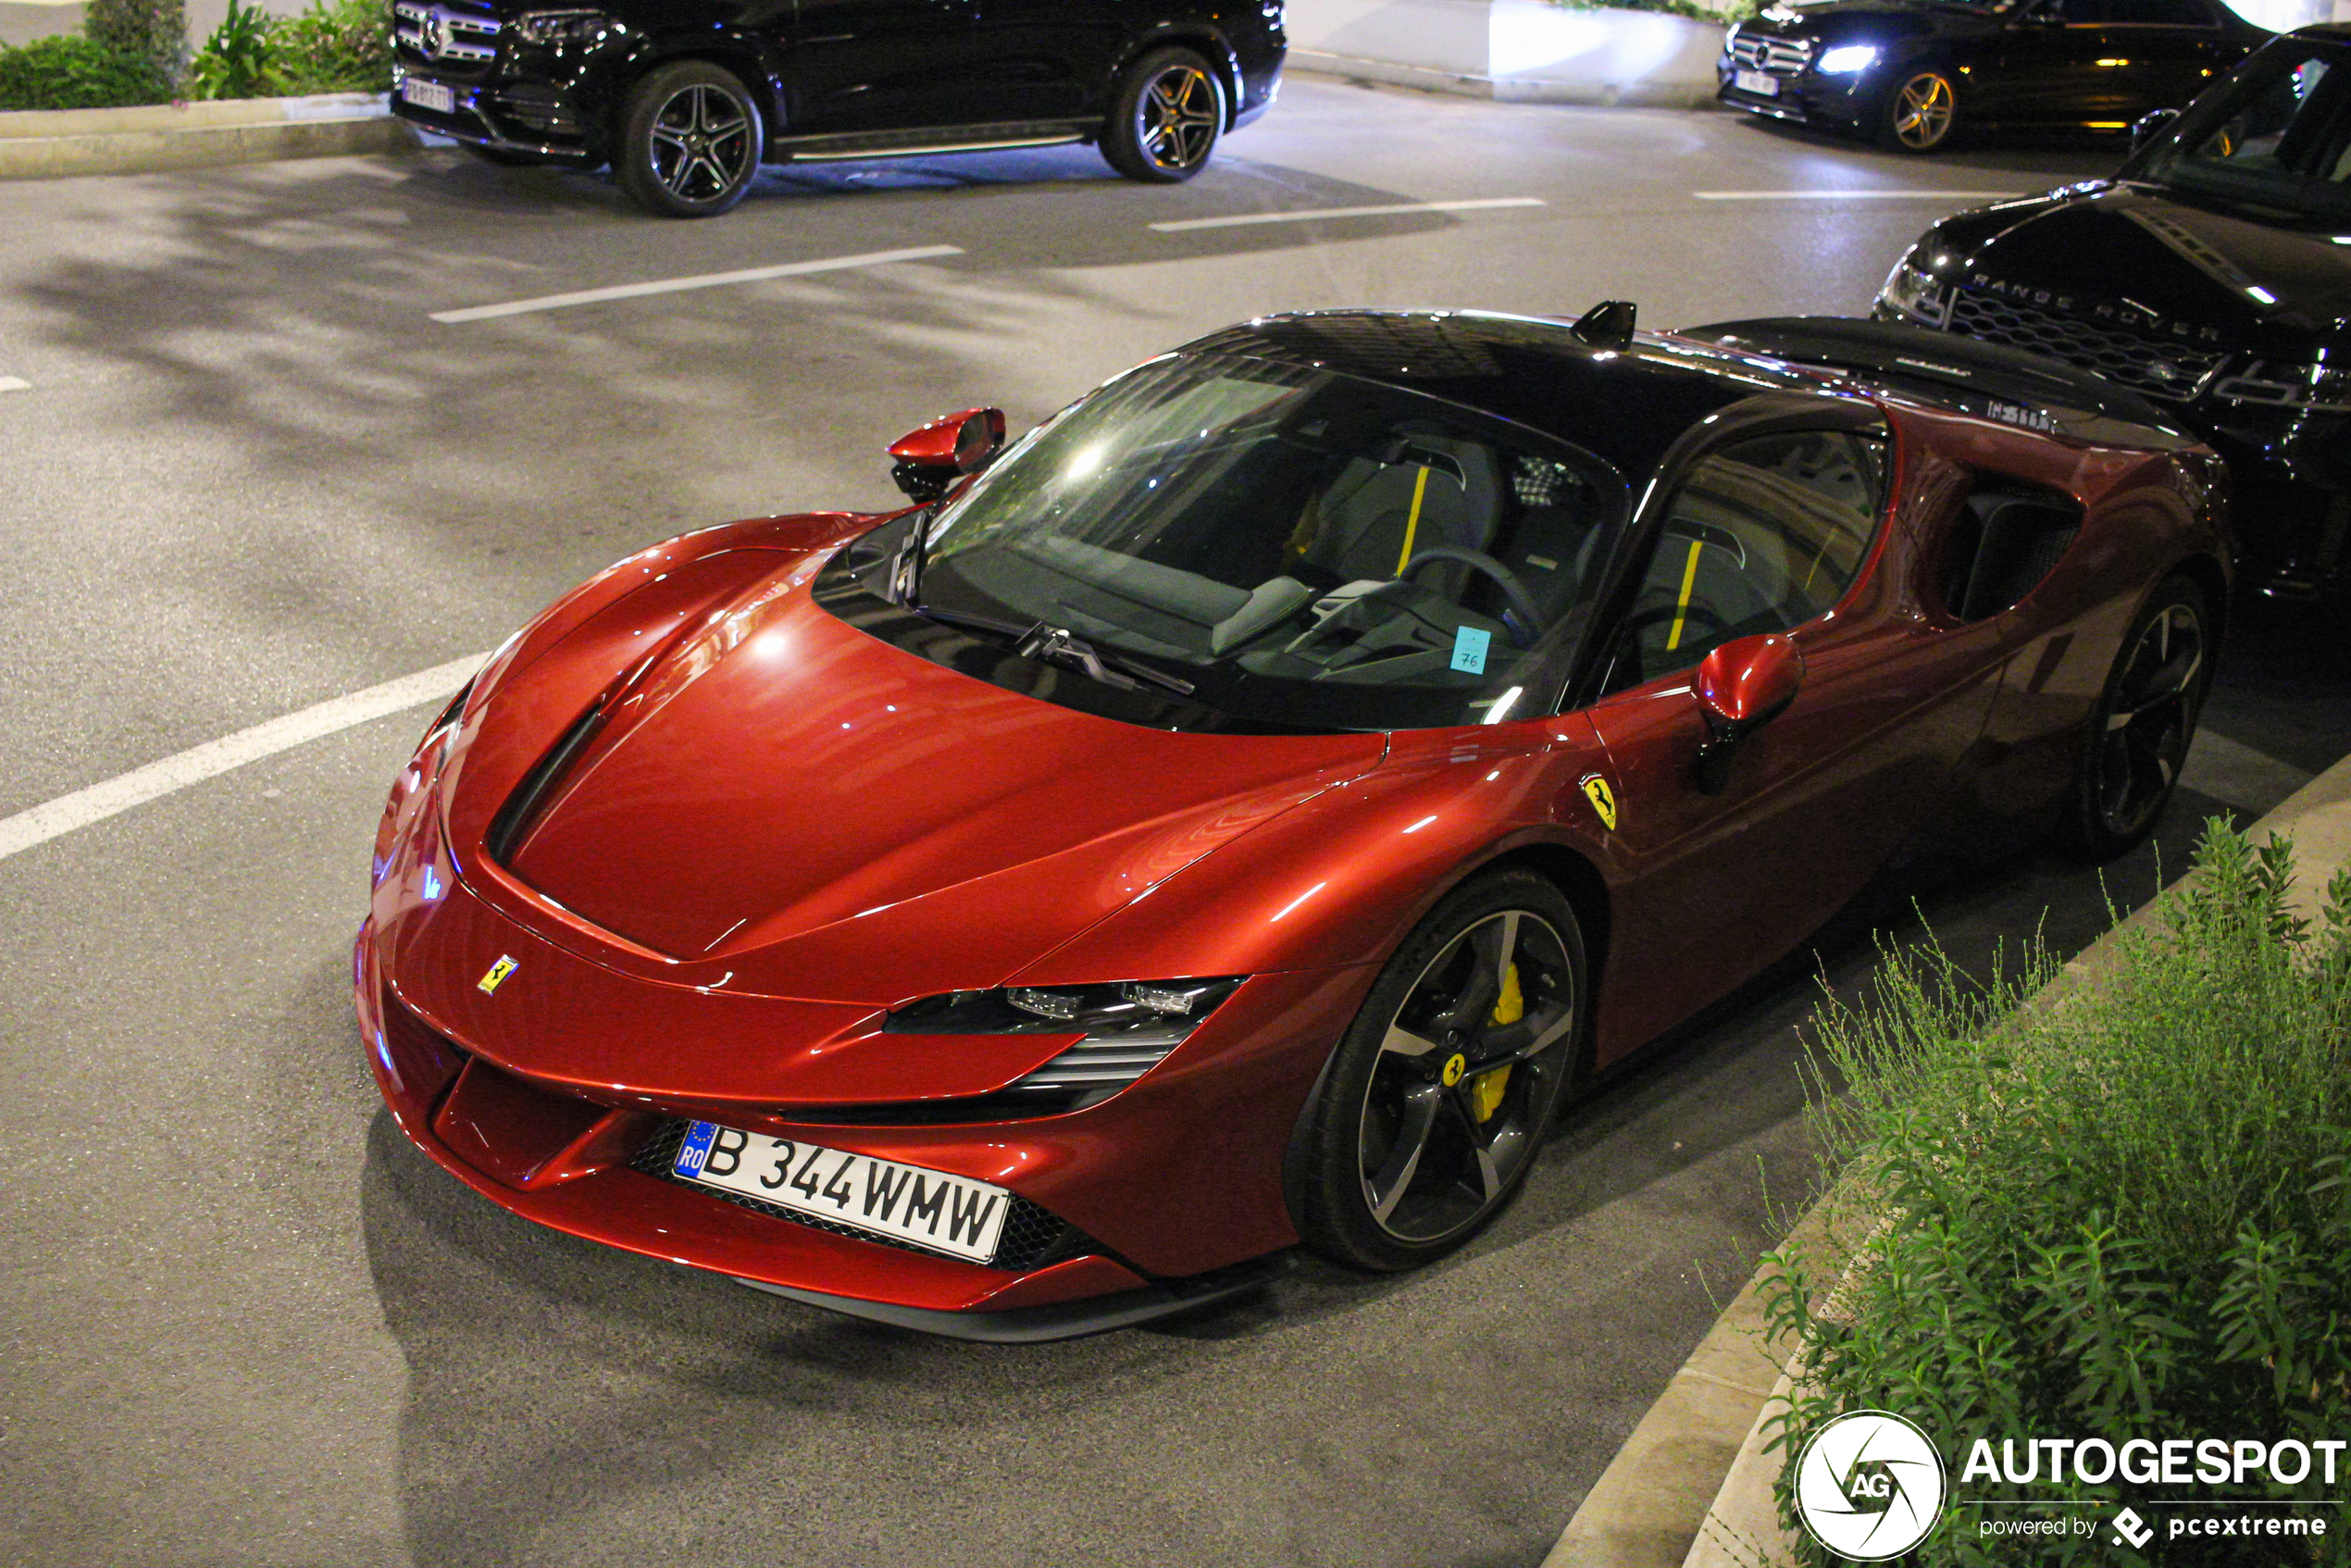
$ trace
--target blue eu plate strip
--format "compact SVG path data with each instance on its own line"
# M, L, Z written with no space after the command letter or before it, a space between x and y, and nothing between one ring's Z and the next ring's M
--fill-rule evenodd
M1454 670L1473 674L1483 674L1486 669L1492 633L1483 629L1463 626L1458 628L1450 659L1450 667Z
M674 1163L673 1169L678 1175L699 1177L710 1152L718 1128L716 1124L698 1121L691 1124Z

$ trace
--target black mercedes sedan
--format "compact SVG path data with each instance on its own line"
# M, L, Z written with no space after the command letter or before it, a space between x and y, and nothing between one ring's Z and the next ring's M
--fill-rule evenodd
M1957 216L1932 227L1891 272L1875 314L2032 351L2085 368L2167 406L2228 459L2245 579L2275 596L2319 598L2351 589L2351 25L2332 24L2283 35L2145 141L2114 176Z
M1943 149L1964 131L2122 131L2152 109L2181 106L2272 34L2237 17L2220 0L1835 0L1793 6L1778 0L1755 19L1732 28L1717 68L1721 101L1756 114L1864 135L1899 153L1926 154Z
M1205 165L1220 135L1261 115L1274 99L1286 47L1281 0L1171 0L1145 8L1114 0L598 0L549 6L545 0L393 0L394 114L461 142L492 163L613 167L619 183L645 209L684 218L725 212L741 199L762 163L798 163L1094 143L1117 173L1151 183L1187 180Z

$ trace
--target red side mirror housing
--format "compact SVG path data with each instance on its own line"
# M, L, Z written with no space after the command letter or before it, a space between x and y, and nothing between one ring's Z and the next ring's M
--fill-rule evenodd
M1716 793L1727 787L1732 752L1742 739L1785 710L1797 697L1803 677L1803 656L1796 642L1782 634L1771 633L1734 640L1710 651L1699 664L1694 691L1705 716L1709 737L1698 753L1698 785L1705 793Z
M1001 451L1006 440L1006 417L1001 409L989 407L961 411L932 421L901 438L888 449L893 461L892 478L902 491L919 504L939 499L961 478L981 469Z

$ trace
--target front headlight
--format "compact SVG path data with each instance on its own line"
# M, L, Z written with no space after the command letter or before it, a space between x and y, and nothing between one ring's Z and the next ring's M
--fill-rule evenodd
M927 1035L1082 1034L1081 1039L1003 1091L1036 1102L1042 1113L1079 1109L1110 1098L1161 1062L1241 985L1244 977L1058 987L1014 988L950 993L921 999L886 1015L883 1032Z
M1940 329L1948 319L1950 305L1949 291L1945 283L1915 261L1915 253L1899 260L1887 277L1878 301L1909 319Z
M512 25L525 42L540 45L591 40L616 23L609 13L594 9L558 9L529 12L516 18Z
M2308 365L2277 361L2253 361L2241 371L2220 380L2213 389L2213 395L2221 401L2243 404L2264 404L2305 411L2334 413L2351 412L2351 363L2337 365L2324 359Z
M1829 75L1855 74L1864 70L1876 60L1879 51L1874 45L1856 44L1832 48L1821 56L1816 66L1817 72Z

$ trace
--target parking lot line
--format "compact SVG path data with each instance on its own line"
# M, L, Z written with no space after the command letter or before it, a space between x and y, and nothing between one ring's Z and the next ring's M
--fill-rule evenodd
M57 837L235 768L336 732L429 702L445 700L488 659L488 653L478 653L358 691L333 698L193 748L120 776L52 800L0 820L0 860Z
M1449 212L1542 206L1548 204L1534 197L1508 197L1311 209L1155 222L1146 226L1154 232L1170 233L1264 224L1405 215L1427 212Z
M30 390L32 383L20 378L10 376L0 375L0 393Z
M602 288L432 313L430 318L445 325L565 308L575 305L655 295L791 277L963 255L961 246L934 245L813 260Z
M1744 191L1695 191L1692 195L1700 201L1849 200L1911 200L1934 199L1991 201L2021 199L2025 193L1993 191L1837 188L1828 189Z

